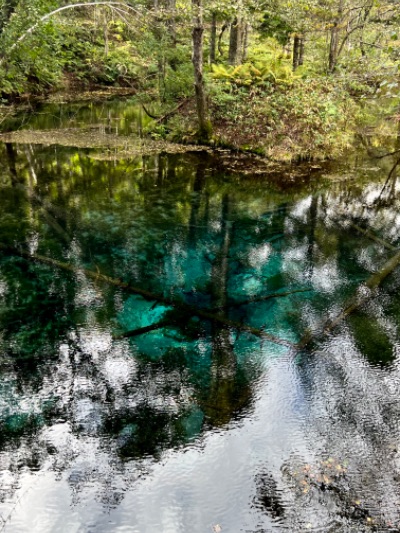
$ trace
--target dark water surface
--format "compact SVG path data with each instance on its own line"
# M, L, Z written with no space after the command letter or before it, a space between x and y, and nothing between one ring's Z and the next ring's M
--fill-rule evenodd
M395 173L381 192L394 161L359 158L327 172L319 172L302 186L279 185L264 178L243 178L230 174L208 154L158 155L124 159L101 157L101 151L31 144L0 145L0 243L29 253L23 257L4 249L0 253L0 532L19 533L170 533L315 531L326 532L400 531L400 319L399 270L395 271L371 299L324 337L319 334L327 320L336 317L355 290L397 252L357 231L356 223L395 247L399 246L399 199ZM46 107L18 122L18 127L42 129L96 127L110 133L139 134L142 128L137 108L121 104ZM146 298L100 279L101 273L152 294ZM299 351L289 346L301 340L308 329L317 334L310 348ZM70 271L33 259L38 254L71 265ZM120 334L161 322L160 328L127 338ZM280 344L254 334L261 331L284 341ZM204 310L210 310L216 320L207 320Z

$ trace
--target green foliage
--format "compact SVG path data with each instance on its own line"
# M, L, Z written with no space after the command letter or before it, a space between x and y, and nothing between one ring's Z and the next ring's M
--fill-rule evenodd
M230 66L219 64L212 65L212 78L226 83L228 90L230 84L234 87L242 87L269 88L273 86L282 84L287 85L291 85L295 80L301 78L293 72L291 61L283 55L278 43L274 38L269 38L263 43L251 48L248 61L246 63L236 66Z
M293 73L292 69L287 65L268 65L257 68L250 63L246 63L235 67L234 66L212 65L212 70L214 79L228 82L238 87L267 87L273 84L291 84L296 77Z
M275 39L282 45L286 45L290 38L290 34L294 31L291 25L280 15L275 12L268 11L263 14L262 22L259 27L260 33L267 37L271 37Z

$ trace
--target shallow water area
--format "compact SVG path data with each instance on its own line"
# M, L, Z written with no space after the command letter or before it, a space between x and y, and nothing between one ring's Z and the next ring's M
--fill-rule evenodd
M313 174L299 186L287 178L243 177L224 168L224 154L188 153L105 154L104 145L76 146L76 135L39 143L51 131L80 133L101 130L101 136L142 138L145 119L135 105L120 101L112 103L46 106L8 125L8 129L37 131L38 140L1 143L0 205L0 531L17 533L196 532L324 532L399 531L400 527L400 461L399 270L395 268L378 288L368 293L361 306L330 326L375 272L381 271L399 247L399 192L392 158L369 159L363 154ZM313 341L299 348L306 336Z

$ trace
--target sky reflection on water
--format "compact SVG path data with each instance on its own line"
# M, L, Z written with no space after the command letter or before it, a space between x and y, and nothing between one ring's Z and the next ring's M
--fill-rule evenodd
M0 258L0 359L2 378L0 389L0 486L2 531L15 533L205 532L217 525L228 532L295 531L399 531L399 419L400 409L398 272L391 276L373 298L326 337L318 335L327 319L335 317L356 288L394 253L354 229L355 222L396 246L400 219L396 184L381 194L387 167L348 165L312 179L302 187L288 187L263 179L242 180L221 171L213 158L205 154L147 156L101 161L96 151L22 144L2 146L0 242L71 264L77 270L68 272L2 251ZM241 324L261 329L291 344L299 341L308 328L317 335L312 348L298 352L239 329ZM85 275L83 267L155 293L159 300L133 295ZM122 113L121 107L101 107L72 114L74 121L102 123ZM228 327L188 312L189 306L209 310L230 322ZM165 321L159 329L127 339L118 335L161 321ZM39 117L36 128L56 127Z

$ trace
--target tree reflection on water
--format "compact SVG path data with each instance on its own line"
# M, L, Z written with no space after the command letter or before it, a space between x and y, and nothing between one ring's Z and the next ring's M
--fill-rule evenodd
M161 301L149 301L86 277L82 271L68 272L2 252L0 264L1 367L2 371L0 432L3 520L25 488L27 474L52 472L67 481L75 508L88 501L115 512L143 478L172 452L185 454L193 447L207 454L208 439L231 433L258 443L247 467L235 472L236 455L226 473L242 485L249 515L227 497L219 505L252 530L395 531L399 524L398 414L399 408L397 274L388 280L379 295L351 316L323 342L316 342L312 350L299 354L240 330L185 313L176 304L174 313ZM317 333L321 323L336 313L355 288L390 257L390 252L353 229L351 223L361 224L395 245L398 238L397 196L379 209L364 208L367 202L378 194L382 184L317 184L286 190L262 180L240 181L216 171L212 160L203 155L162 155L106 162L72 149L9 145L3 147L0 228L0 242L99 272L198 308L210 309L224 319L258 328L295 344L307 328ZM173 316L173 320L148 333L130 339L117 337L118 333L142 327ZM181 482L178 471L174 491ZM267 297L278 292L286 296Z

